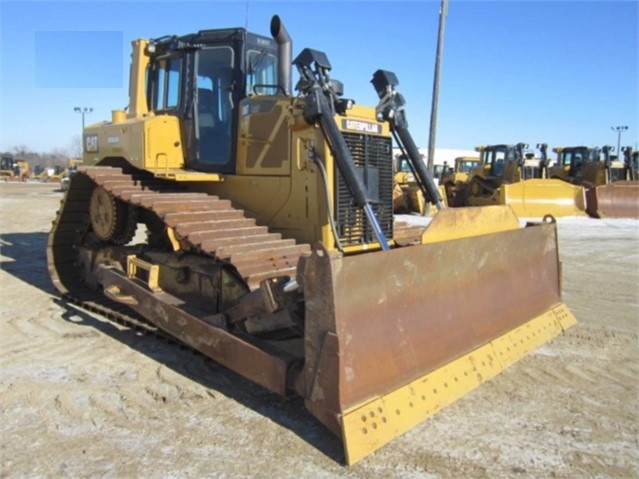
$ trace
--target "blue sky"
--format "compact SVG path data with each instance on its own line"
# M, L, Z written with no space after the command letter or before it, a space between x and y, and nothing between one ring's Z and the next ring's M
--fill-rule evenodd
M81 130L81 116L73 111L74 106L93 107L94 111L85 117L86 124L110 119L110 110L127 106L130 41L136 38L188 33L202 29L243 26L268 36L271 15L279 14L293 39L294 56L305 46L325 51L333 66L332 76L344 82L346 96L361 104L376 105L377 98L369 79L378 67L397 73L400 91L406 98L410 129L419 147L427 147L440 0L386 1L194 1L157 0L129 1L0 1L0 150L9 150L20 144L41 152L68 147ZM546 142L551 146L617 144L617 134L611 126L629 126L622 134L622 144L639 148L638 47L638 1L509 1L449 0L441 75L437 140L437 148L471 149L480 144Z

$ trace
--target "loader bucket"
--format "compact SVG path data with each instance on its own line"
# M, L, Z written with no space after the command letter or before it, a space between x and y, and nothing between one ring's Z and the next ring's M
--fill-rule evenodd
M601 218L639 218L639 181L618 181L609 184L588 189L586 194L587 198L588 214L594 217Z
M299 270L306 304L305 361L300 388L310 412L342 439L347 463L353 464L489 379L526 354L576 322L561 300L560 274L555 223L545 223L519 229L516 217L508 206L444 209L435 216L424 234L421 245L347 257L335 257L318 245ZM495 226L491 231L476 231L474 236L447 240L453 231L473 230L473 222L486 216L483 228ZM497 218L506 218L507 222L496 223Z
M548 214L557 217L581 215L586 215L586 201L584 188L558 179L529 179L511 184L503 185L501 189L501 204L509 204L519 217L530 218L540 218Z

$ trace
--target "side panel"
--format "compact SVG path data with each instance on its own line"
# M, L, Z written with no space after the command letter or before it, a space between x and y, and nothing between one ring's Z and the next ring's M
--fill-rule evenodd
M320 152L325 147L319 130L291 114L290 98L263 96L244 99L240 106L241 113L238 144L238 156L236 174L225 176L223 182L214 185L202 186L206 191L229 199L260 224L269 226L270 231L282 233L284 237L293 238L300 242L312 242L326 239L324 226L328 224L326 202L326 194L317 167L309 160L307 148L312 142Z
M98 164L103 158L124 158L132 165L140 169L144 169L161 174L170 169L181 169L184 165L183 146L181 142L179 119L168 114L138 119L131 119L113 123L95 124L86 128L83 137L84 144L83 153L83 164L90 166Z

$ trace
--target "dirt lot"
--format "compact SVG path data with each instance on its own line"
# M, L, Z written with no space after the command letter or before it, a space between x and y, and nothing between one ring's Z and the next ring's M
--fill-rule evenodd
M66 306L57 299L46 270L45 249L48 231L62 195L52 184L0 184L0 229L1 233L0 408L2 416L0 450L2 477L297 477L544 478L639 478L639 342L639 221L574 218L559 220L560 248L564 274L564 299L580 323L472 393L351 468L342 465L341 444L309 415L300 401L284 401L189 350L123 328L95 316Z

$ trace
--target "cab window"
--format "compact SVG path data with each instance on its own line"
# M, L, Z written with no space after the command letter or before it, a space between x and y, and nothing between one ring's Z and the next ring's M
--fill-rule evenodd
M273 95L277 94L277 58L270 54L253 50L247 53L247 64L246 69L247 73L246 90L246 95L262 94Z
M156 65L154 79L155 90L153 98L153 110L166 110L175 109L179 106L180 98L180 88L181 62L179 58L165 58L159 60Z
M231 132L234 107L234 98L235 84L233 76L233 67L234 57L232 48L225 46L221 47L206 48L199 50L196 57L196 95L195 99L196 111L195 119L196 125L196 136L198 144L198 161L208 164L217 170L229 164L231 160Z

